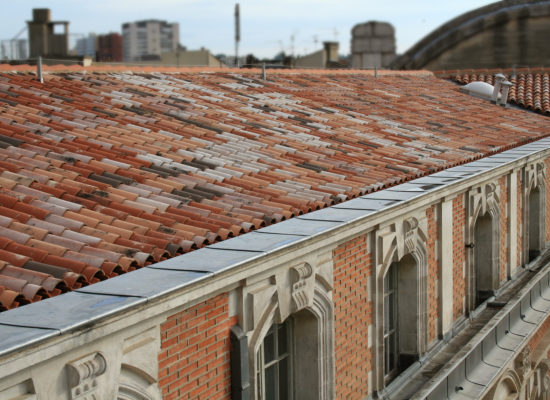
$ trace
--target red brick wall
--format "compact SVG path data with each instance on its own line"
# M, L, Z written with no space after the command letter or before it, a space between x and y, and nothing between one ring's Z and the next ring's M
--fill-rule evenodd
M334 279L333 297L335 321L335 391L337 399L363 399L369 394L368 381L368 375L373 363L372 350L368 343L368 326L372 324L372 302L367 291L367 283L371 273L371 258L367 250L366 236L363 235L344 243L333 251Z
M523 264L523 234L522 230L523 224L523 200L522 202L523 184L522 175L519 170L517 173L517 256L516 265L519 266Z
M435 205L426 210L426 214L428 223L427 241L428 269L428 339L429 343L437 339L437 331L439 314L438 305L438 293L437 286L439 274L439 271L437 259L437 247L436 249L438 235L436 218L435 213Z
M222 294L171 316L161 326L161 351L158 356L159 368L159 387L165 400L184 399L230 399L231 390L230 383L230 338L229 333L230 327L237 323L237 317L230 317L228 311L228 294Z
M507 212L508 196L507 176L503 176L499 179L500 193L499 213L500 219L500 227L499 225L500 239L499 247L500 255L499 282L504 282L507 278L508 254L508 245L507 241L508 229L508 216Z
M464 314L464 306L466 291L466 285L464 273L465 263L465 242L464 235L466 224L465 216L464 195L458 195L453 201L453 222L452 226L453 232L453 320L456 320Z
M532 353L536 348L537 346L548 333L549 333L550 329L550 317L547 317L543 324L539 327L538 331L532 336L528 344L529 347Z

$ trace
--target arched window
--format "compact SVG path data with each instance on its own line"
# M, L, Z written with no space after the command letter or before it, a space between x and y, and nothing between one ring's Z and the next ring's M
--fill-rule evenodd
M420 331L418 309L419 300L418 285L418 271L417 262L411 254L407 254L399 261L391 264L384 279L384 375L386 384L417 360L419 356L419 335Z
M285 399L316 400L320 398L323 390L320 384L320 368L321 364L319 356L320 335L318 333L319 321L314 314L307 310L302 310L288 317L281 325L276 323L271 326L264 338L257 355L257 372L256 380L258 387L258 397L263 400L281 400Z
M482 216L479 216L476 221L474 231L474 275L475 307L479 306L486 300L493 295L494 291L495 272L493 256L493 240L492 218L490 213L486 213Z
M528 208L528 225L527 229L528 235L528 262L530 262L540 255L541 250L543 246L543 241L541 233L543 231L544 223L543 217L544 213L542 209L543 205L541 201L541 193L538 187L532 189L529 195Z
M307 263L290 268L289 274L292 285L279 287L280 291L275 297L271 291L265 291L266 297L259 296L260 291L255 287L250 305L244 309L243 321L253 317L257 323L253 329L249 329L247 334L243 333L248 351L246 375L250 369L249 378L251 399L273 399L328 400L334 398L334 321L330 282ZM238 379L237 373L231 375Z

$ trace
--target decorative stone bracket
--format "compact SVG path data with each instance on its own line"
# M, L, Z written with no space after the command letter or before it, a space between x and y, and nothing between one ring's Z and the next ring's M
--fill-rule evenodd
M521 379L523 379L527 376L530 371L532 367L531 362L531 353L529 348L527 345L521 352L517 357L515 361L515 368L516 372Z
M387 258L396 256L396 260L401 259L405 254L415 253L419 244L425 242L427 227L427 221L425 215L420 214L402 220L398 220L385 227L378 230L377 235L377 265L388 265L392 261Z
M477 219L478 215L483 215L488 211L497 209L498 207L500 197L499 194L499 186L493 183L490 183L483 186L473 189L468 193L469 201L469 216L471 228Z
M546 173L545 170L545 165L542 161L538 163L534 163L529 165L525 167L524 172L524 188L526 195L534 188L540 185L544 185Z
M416 247L418 231L418 226L419 224L417 219L412 217L405 219L404 224L404 237L405 245L407 252L411 253L415 251Z
M307 263L296 267L292 267L289 272L291 277L292 287L292 312L295 312L308 306L313 300L313 279L309 279L313 276L313 268Z
M71 362L67 364L67 375L70 392L70 398L73 400L100 400L97 393L98 385L97 378L103 374L106 371L107 365L105 358L101 353L97 352Z
M258 326L264 325L266 318L272 318L272 322L281 323L290 315L303 309L313 306L315 295L317 289L329 292L332 288L332 269L331 258L319 254L314 257L289 265L282 265L271 275L260 280L249 282L243 287L242 302L240 306L241 312L242 328L247 334L256 330Z

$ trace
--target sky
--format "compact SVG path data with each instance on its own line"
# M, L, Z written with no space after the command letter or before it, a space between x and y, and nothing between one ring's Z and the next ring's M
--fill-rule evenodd
M458 1L438 0L240 0L241 28L241 40L239 44L239 55L254 54L258 57L271 57L283 50L288 54L303 55L320 49L323 41L339 41L341 54L350 54L350 32L354 25L372 20L390 22L395 27L397 52L401 54L430 32L449 20L463 13L493 2L482 0L464 0ZM32 19L32 8L50 8L52 20L70 20L71 43L90 32L100 33L121 32L121 23L154 18L180 23L180 43L190 49L208 48L213 54L224 53L230 55L235 55L234 28L234 9L236 2L231 0L54 0L45 1L24 0L0 0L2 11L0 15L0 39L11 39L26 27L26 21ZM28 33L24 32L19 38L26 38Z

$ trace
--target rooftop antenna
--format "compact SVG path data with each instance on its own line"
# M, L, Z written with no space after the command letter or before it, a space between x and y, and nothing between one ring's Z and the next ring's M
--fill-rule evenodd
M38 56L37 63L37 79L40 83L44 83L42 67L42 56Z
M291 60L292 66L293 66L295 58L295 39L298 32L298 30L296 30L291 34L290 38L291 42Z
M318 40L318 35L314 35L313 37L314 45L314 50L318 49L317 48L319 39Z
M239 3L236 3L235 6L235 65L238 69L239 65L238 52L238 48L240 40L240 10Z
M337 29L335 28L334 27L333 34L334 32L335 41L338 41L338 37L339 33Z

